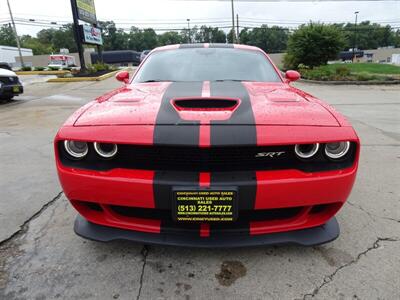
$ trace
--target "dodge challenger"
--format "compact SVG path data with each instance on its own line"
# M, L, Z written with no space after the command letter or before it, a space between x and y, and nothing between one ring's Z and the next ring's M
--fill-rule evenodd
M184 44L160 47L151 51L132 76L126 71L119 72L116 76L123 86L92 101L75 112L58 131L54 142L57 170L64 193L78 213L73 228L79 236L97 241L128 240L145 243L201 247L232 247L289 243L308 246L330 242L339 236L339 227L335 216L350 194L357 172L360 144L356 133L347 120L326 103L290 85L301 76L297 71L288 71L283 75L262 50L251 46L224 44Z

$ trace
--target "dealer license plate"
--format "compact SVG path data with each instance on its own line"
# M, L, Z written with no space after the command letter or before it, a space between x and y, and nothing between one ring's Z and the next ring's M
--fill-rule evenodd
M19 86L13 86L13 92L15 93L19 93L19 90L20 92Z
M236 220L238 215L237 202L237 190L233 189L219 188L205 189L197 189L177 188L173 190L174 205L173 212L173 216L176 221L183 222L231 222Z

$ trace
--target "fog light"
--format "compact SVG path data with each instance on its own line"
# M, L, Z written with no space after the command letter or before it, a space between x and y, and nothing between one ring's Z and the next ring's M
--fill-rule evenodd
M339 159L345 156L348 152L350 148L350 142L348 141L344 141L346 142L341 142L327 143L325 146L325 153L329 158L334 159Z
M101 157L106 158L111 158L117 154L118 148L116 144L106 143L99 143L95 142L94 144L94 148L95 150Z
M88 152L88 146L86 142L78 141L77 141L68 140L64 141L64 147L67 153L71 156L76 159L80 159L86 156Z
M319 143L314 143L316 144L296 144L295 147L295 152L297 156L303 159L307 159L313 157L318 151L319 147Z

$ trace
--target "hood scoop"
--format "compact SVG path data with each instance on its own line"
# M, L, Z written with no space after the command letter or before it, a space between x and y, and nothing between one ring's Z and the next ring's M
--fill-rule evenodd
M239 104L240 101L238 99L234 99L206 98L200 98L196 99L176 99L171 101L176 110L181 111L189 110L192 111L218 111L222 110L231 111L235 109Z

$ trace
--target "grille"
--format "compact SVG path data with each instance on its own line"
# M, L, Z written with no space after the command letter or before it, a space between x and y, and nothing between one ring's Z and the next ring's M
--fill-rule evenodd
M320 150L316 157L310 160L304 161L300 160L294 155L294 145L284 146L273 146L263 147L259 146L245 147L213 147L209 148L189 147L157 146L118 145L118 153L114 158L109 160L101 159L95 152L92 145L89 146L89 151L88 156L81 160L71 160L60 142L58 144L61 162L67 166L85 169L98 170L108 170L116 168L170 171L207 172L242 171L296 169L308 172L346 168L353 164L355 156L355 144L353 144L351 149L345 160L336 162L328 161ZM284 152L281 154L271 156L267 154L277 152Z
M18 78L13 76L9 76L11 77L0 77L0 82L1 82L6 85L10 84L14 84L18 83Z

